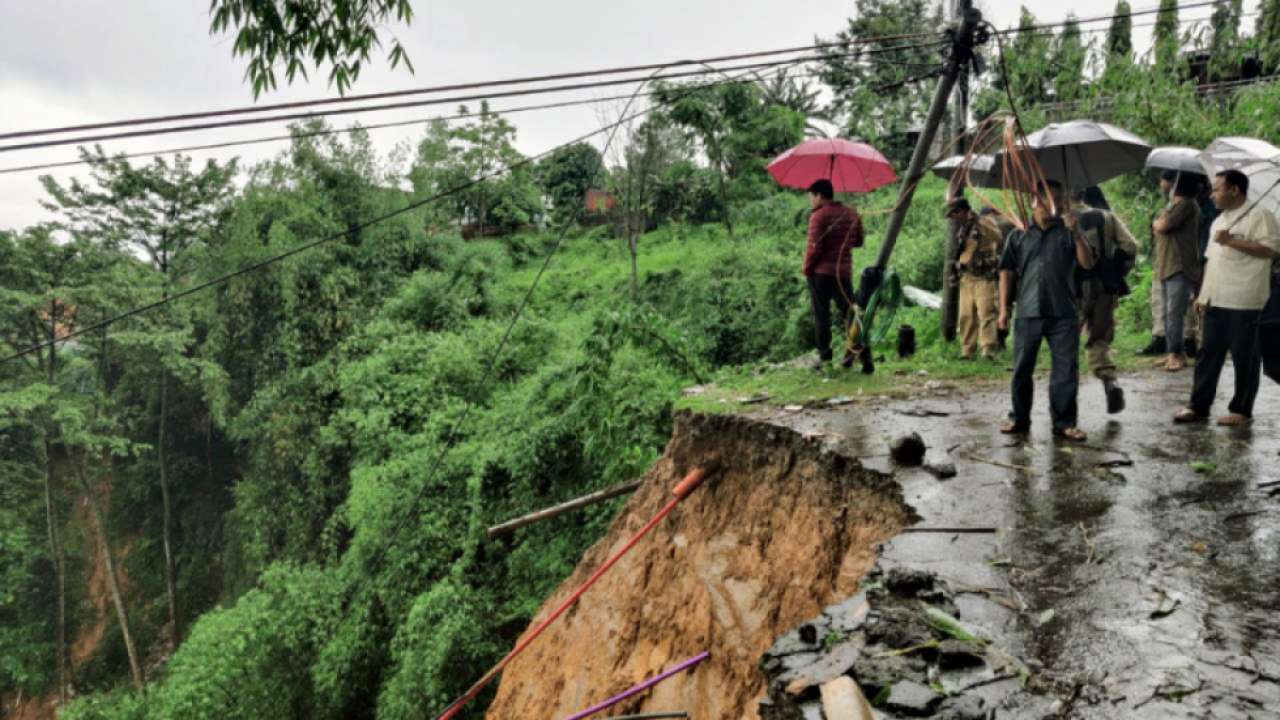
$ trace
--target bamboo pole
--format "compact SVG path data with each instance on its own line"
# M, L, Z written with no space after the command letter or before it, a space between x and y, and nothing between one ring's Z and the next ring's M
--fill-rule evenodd
M633 492L641 486L643 480L637 480L605 489L523 516L502 523L491 527L486 530L486 538L491 539L537 522L555 517L570 511L608 500L618 496Z

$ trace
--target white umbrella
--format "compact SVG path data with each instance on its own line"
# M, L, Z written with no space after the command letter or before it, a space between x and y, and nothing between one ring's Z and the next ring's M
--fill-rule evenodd
M1248 201L1280 217L1280 148L1265 141L1246 137L1224 137L1214 141L1199 156L1202 167L1211 176L1223 170L1232 169L1241 170L1249 179Z
M1068 122L1051 124L1027 136L1025 150L1033 154L1047 179L1059 181L1066 189L1077 189L1097 185L1116 176L1143 169L1145 161L1151 150L1150 145L1136 135L1113 125L1090 120L1077 120ZM1006 153L1002 151L995 156L995 165L1000 166Z
M1178 173L1204 175L1205 173L1200 160L1201 151L1195 148L1183 146L1166 146L1156 148L1151 151L1145 161L1145 167L1151 170L1170 170Z
M950 180L956 173L961 172L967 156L969 160L969 179L973 185L986 188L996 188L1000 187L995 167L994 157L979 154L970 156L957 155L944 159L933 165L932 170L934 174L945 179Z

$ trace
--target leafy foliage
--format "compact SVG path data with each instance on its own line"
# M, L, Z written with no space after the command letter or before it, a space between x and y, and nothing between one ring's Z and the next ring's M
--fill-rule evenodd
M917 82L916 78L929 78L937 67L940 56L937 47L924 43L905 42L900 39L874 39L918 32L923 27L939 27L943 24L942 5L936 0L856 0L854 13L845 29L829 40L818 38L819 43L836 42L836 46L824 49L820 77L834 91L829 113L840 121L849 137L871 140L896 165L905 166L912 150L906 131L923 122L933 90L932 82Z
M293 0L281 3L249 0L212 0L210 33L237 31L232 55L250 59L244 78L251 84L256 99L263 91L277 89L277 70L283 65L285 78L290 84L299 74L306 79L308 63L317 69L330 64L329 82L342 94L357 80L364 65L369 62L373 49L383 45L378 32L388 20L409 24L413 15L410 0ZM413 72L412 64L399 40L392 37L388 57L392 69L402 62Z

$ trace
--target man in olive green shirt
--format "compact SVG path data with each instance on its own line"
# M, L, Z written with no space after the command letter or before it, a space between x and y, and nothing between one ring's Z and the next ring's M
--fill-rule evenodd
M1124 393L1119 384L1115 360L1111 347L1115 333L1115 313L1121 298L1129 292L1125 277L1131 269L1137 253L1137 244L1129 230L1120 219L1108 210L1084 205L1084 191L1073 193L1073 211L1079 218L1079 225L1097 260L1097 266L1082 273L1079 321L1086 334L1086 359L1093 374L1102 381L1106 400L1107 413L1120 413L1125 407Z
M1192 177L1180 178L1172 194L1171 201L1157 216L1153 223L1154 243L1152 251L1153 269L1153 284L1160 283L1162 287L1164 334L1168 354L1164 364L1166 370L1173 372L1186 368L1184 339L1188 333L1184 325L1184 318L1191 300L1200 284L1201 272L1198 243L1200 234L1199 223L1200 210L1194 199L1197 190Z

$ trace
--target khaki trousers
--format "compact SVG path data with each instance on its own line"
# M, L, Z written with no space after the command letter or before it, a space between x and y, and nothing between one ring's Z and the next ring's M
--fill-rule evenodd
M981 279L968 274L962 274L959 289L959 305L958 328L962 346L962 357L973 357L979 345L984 356L994 356L997 349L998 337L996 320L998 315L998 288L997 281L993 279Z
M1083 284L1080 308L1080 322L1082 331L1086 334L1085 347L1086 360L1094 376L1103 380L1116 380L1116 367L1111 347L1115 331L1115 311L1119 302L1119 297L1105 291L1099 281L1087 281Z

